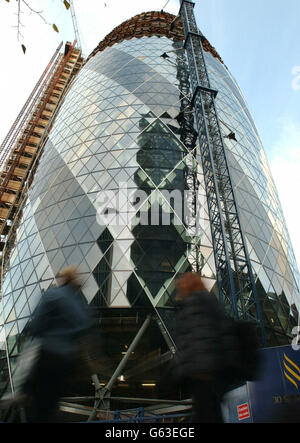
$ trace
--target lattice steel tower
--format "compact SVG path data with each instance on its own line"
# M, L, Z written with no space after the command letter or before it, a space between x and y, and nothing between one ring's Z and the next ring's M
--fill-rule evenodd
M202 46L203 34L198 30L193 10L195 4L187 0L182 0L180 11L185 37L185 45L189 67L192 92L192 101L199 138L201 156L213 243L220 300L227 312L237 319L255 319L259 322L263 345L266 345L264 327L251 264L240 220L229 169L227 157L214 100L218 92L211 88ZM253 309L255 304L255 316Z

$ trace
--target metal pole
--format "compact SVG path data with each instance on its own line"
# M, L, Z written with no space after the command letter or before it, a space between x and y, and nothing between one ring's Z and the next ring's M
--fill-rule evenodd
M122 359L118 366L107 385L106 384L106 389L110 390L112 387L117 378L121 373L122 370L125 366L132 352L133 352L141 338L148 326L151 320L152 315L148 315L146 319L138 332L136 336L130 345L126 353Z
M94 408L91 414L88 419L88 421L92 421L95 418L99 404L103 401L104 397L109 393L115 382L117 378L121 373L132 353L136 347L145 331L150 323L152 316L149 314L130 345L126 353L122 359L105 387L101 387L98 377L95 373L92 377L95 384L96 394L98 390L99 399L95 403Z

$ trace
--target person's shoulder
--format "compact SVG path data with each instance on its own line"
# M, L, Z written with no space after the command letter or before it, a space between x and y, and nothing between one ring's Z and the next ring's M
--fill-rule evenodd
M216 299L214 295L205 290L201 290L203 291L196 291L190 294L188 298L189 299L199 303L206 302L212 302L212 303L216 302Z
M45 292L43 297L45 298L45 301L54 301L61 297L61 294L60 287L49 287Z
M216 311L220 309L220 305L218 300L215 295L205 290L201 291L199 291L191 293L187 298L189 304L194 306L205 307Z

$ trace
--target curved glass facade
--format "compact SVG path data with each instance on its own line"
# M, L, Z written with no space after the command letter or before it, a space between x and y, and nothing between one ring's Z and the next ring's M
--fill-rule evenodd
M209 67L212 87L219 91L217 99L218 113L222 128L231 170L231 175L234 186L242 224L245 233L260 300L262 307L269 345L279 345L291 342L291 328L296 325L299 307L299 275L297 266L276 188L271 173L257 130L240 90L230 74L221 64L208 54L207 59ZM235 140L230 139L229 134L231 130L235 133Z
M148 396L140 390L144 381L153 382L156 397L167 395L163 381L167 373L167 356L172 346L174 281L179 274L193 269L193 243L188 224L182 218L182 207L166 197L175 191L181 195L188 190L188 174L192 174L197 182L202 208L200 219L198 266L211 291L217 291L214 261L199 149L195 138L193 161L182 139L179 115L187 98L181 90L179 69L184 69L184 51L180 42L164 37L151 36L126 40L95 54L80 71L65 99L51 131L23 212L23 220L17 234L17 243L11 255L9 269L2 287L3 322L1 339L2 351L2 383L7 377L5 362L7 352L11 376L19 350L19 338L44 289L55 283L55 274L66 265L77 264L85 277L84 296L99 314L104 346L108 362L101 372L105 382L140 325L146 312L155 312L162 323L152 324L142 340L140 350L129 360L128 385L118 386L127 395ZM298 272L277 194L258 134L242 94L226 68L219 59L205 52L212 88L219 90L216 102L238 203L261 302L269 346L291 342L291 328L296 325L298 301ZM102 223L110 208L99 217L104 198L119 196L118 217L126 217L117 223ZM121 201L128 201L128 195L131 202L129 219L127 207L123 211ZM230 131L234 131L235 139L227 138ZM162 329L167 331L168 339L163 338ZM154 370L149 361L158 361ZM176 389L170 397L179 398Z

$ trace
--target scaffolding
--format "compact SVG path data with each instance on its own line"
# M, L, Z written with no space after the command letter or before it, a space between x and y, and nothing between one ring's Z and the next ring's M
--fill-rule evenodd
M0 164L1 168L0 177L0 242L1 264L1 281L4 277L9 265L9 259L11 250L14 245L16 232L22 216L22 210L40 158L50 130L63 98L72 80L82 65L81 51L75 47L76 39L73 44L66 42L64 54L60 53L63 43L59 45L46 68L4 140L1 146L0 155Z
M21 110L16 119L2 143L0 147L0 169L2 169L4 163L7 158L7 154L11 151L11 149L15 143L18 136L20 132L27 122L27 118L30 116L33 109L41 92L47 83L49 74L51 74L51 68L56 62L59 56L59 52L63 44L62 42L61 42L34 88Z

